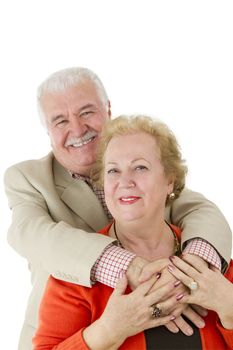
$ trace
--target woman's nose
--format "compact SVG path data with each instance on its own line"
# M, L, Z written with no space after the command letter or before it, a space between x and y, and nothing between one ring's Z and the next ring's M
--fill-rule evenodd
M120 183L121 187L128 188L134 188L136 185L135 181L133 180L132 176L129 175L131 174L122 174L121 178L120 179Z
M130 180L128 184L129 189L130 188L134 188L136 186L134 181Z

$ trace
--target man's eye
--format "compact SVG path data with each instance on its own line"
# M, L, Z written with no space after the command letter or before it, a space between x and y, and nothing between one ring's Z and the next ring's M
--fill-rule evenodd
M86 117L93 113L93 111L89 110L84 112L83 112L79 115L82 117Z
M57 122L56 125L57 126L61 127L65 125L68 121L66 120L61 120Z

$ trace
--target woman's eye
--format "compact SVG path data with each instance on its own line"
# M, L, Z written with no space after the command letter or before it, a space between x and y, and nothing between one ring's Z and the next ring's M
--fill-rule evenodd
M145 166L143 165L139 165L137 166L136 166L135 170L147 170L149 169Z
M113 174L118 172L118 170L114 168L115 169L109 169L107 172L107 174Z

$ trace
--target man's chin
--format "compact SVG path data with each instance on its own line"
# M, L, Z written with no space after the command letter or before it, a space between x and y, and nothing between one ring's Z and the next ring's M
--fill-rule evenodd
M89 176L90 174L90 172L94 164L93 160L89 162L86 162L88 161L81 163L80 161L78 164L74 162L72 165L71 169L70 169L72 173L76 173L82 175Z

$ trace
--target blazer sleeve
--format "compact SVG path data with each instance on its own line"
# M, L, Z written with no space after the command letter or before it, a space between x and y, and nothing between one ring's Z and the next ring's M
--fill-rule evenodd
M209 242L225 260L228 264L231 257L232 237L232 233L228 224L222 213L220 211L215 204L208 200L202 195L200 193L194 192L188 189L184 189L179 198L175 200L171 206L167 210L168 219L174 224L182 228L182 246L187 240L199 237Z
M61 279L71 282L91 286L90 275L91 268L105 247L113 241L111 238L95 233L88 233L69 224L63 221L55 222L51 216L45 200L43 196L30 182L20 169L14 166L8 169L5 174L5 187L12 213L12 223L8 232L8 242L19 254L27 259L33 266L38 267Z
M89 303L82 294L83 287L66 282L60 281L50 277L47 284L41 303L39 313L39 324L33 340L33 350L78 350L89 350L82 336L83 331L87 326L91 324L91 312Z

